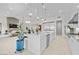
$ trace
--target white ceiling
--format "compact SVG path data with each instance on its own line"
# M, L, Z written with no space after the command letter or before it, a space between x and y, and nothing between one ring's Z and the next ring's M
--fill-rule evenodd
M22 3L0 3L0 16L7 16L5 17L9 16L20 17L22 19L23 18L27 20L36 21L40 21L43 17L44 19L54 17L59 17L59 16L64 19L67 20L71 19L70 18L71 16L72 18L73 14L77 12L78 11L79 11L78 7L79 9L79 4L67 3L45 3L43 7L41 3L26 3L28 4ZM31 18L29 17L29 13L33 13L32 14ZM37 18L39 19L36 19Z

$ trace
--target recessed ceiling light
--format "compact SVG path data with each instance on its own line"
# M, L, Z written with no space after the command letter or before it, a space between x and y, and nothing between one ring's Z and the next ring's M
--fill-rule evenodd
M79 5L75 6L78 8L79 8Z
M32 13L29 13L29 16L32 16Z
M43 21L46 22L48 21Z
M46 7L44 3L42 3L42 6L45 10L45 6Z
M45 9L45 5L41 6Z
M38 19L40 19L40 17L35 17Z
M25 21L25 23L32 23L29 21Z
M40 19L43 20L45 19Z

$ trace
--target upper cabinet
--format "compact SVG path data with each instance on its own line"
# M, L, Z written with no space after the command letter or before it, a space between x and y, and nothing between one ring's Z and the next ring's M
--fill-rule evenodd
M76 33L76 28L78 28L78 13L76 13L68 23L67 25L67 29L69 29L69 33L72 34L76 34L75 31Z

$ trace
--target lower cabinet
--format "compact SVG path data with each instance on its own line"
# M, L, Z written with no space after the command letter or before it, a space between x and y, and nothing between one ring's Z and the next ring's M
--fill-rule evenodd
M40 42L39 35L37 39L36 39L34 35L28 35L28 50L32 52L34 54L40 54Z
M71 51L72 55L79 55L79 42L74 38L70 38L72 39L68 39L69 44Z
M50 45L51 41L53 41L53 39L54 39L52 34L54 34L49 32L50 33L43 33L45 32L38 34L29 34L28 37L28 45L27 43L28 47L28 50L32 52L34 54L38 54L36 55L41 54L42 54L45 49Z

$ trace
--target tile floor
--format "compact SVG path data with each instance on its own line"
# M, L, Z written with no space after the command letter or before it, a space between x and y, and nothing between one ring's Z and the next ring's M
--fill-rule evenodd
M21 53L15 53L16 49L16 45L14 44L16 44L16 40L14 40L18 38L16 37L10 37L6 38L0 38L0 55L15 55L13 54L20 55L31 55L32 53L26 50L25 50Z
M53 41L50 45L45 51L43 54L48 55L71 55L71 51L68 44L67 40L63 37L61 36L57 36L55 41Z
M63 38L65 37L57 36L56 40L53 41L48 48L44 51L43 55L70 55L71 53L71 51L68 44L66 39ZM6 38L0 38L0 55L16 55L14 54L19 55L32 55L34 54L30 52L26 50L25 50L21 53L14 53L16 49L15 50L16 46L15 48L16 44L15 46L16 41L15 43L16 40L14 40L18 37L10 37Z

